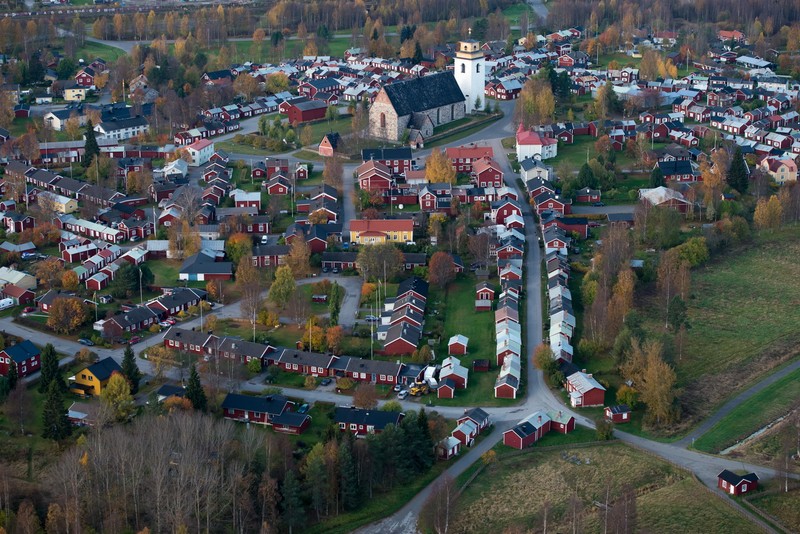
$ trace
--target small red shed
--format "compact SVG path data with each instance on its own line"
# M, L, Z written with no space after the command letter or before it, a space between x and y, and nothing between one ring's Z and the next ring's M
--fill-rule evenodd
M730 495L739 495L753 491L758 488L759 477L754 473L750 473L743 475L739 475L726 469L719 473L718 478L718 487Z
M449 379L446 379L440 383L437 392L437 397L441 399L450 399L454 398L456 386L453 380Z
M548 412L551 422L550 430L556 432L564 434L571 432L575 429L575 419L573 416L566 414L559 410L558 412Z
M521 421L515 426L503 433L503 444L520 450L529 447L542 438L550 429L551 422L549 417L543 412L536 412Z
M463 355L467 354L468 342L469 341L467 337L460 334L458 334L451 337L448 343L448 354L453 355Z
M604 411L606 419L614 423L625 423L630 422L631 410L627 405L606 406Z

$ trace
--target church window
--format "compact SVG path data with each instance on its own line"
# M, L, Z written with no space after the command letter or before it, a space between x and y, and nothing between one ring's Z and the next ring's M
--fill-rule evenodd
M476 64L476 73L480 73L480 64Z
M381 113L380 118L380 126L381 128L385 128L386 126L386 118L385 113Z
M465 63L462 63L461 66L461 73L465 73Z

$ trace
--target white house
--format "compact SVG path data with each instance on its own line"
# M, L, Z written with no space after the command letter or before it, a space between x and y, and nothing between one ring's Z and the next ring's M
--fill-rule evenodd
M189 165L195 167L203 165L209 161L215 150L213 142L207 139L201 139L186 146L185 148L191 158Z
M516 149L518 161L521 162L526 159L537 159L542 160L556 157L557 153L557 139L546 137L535 131L524 129L521 124L516 133Z

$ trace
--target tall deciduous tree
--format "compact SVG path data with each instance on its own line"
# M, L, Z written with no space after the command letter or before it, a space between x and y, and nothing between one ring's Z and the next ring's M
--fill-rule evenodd
M269 295L269 299L281 308L283 308L295 292L296 286L294 276L290 267L286 265L279 266L275 274L275 279L270 288Z
M453 184L456 179L456 171L444 150L434 149L426 160L425 165L425 178L428 183L446 183Z
M43 408L43 437L55 440L60 440L70 435L72 429L67 416L67 411L64 407L61 389L55 381L52 381L48 387L47 394Z
M357 388L353 394L353 405L359 408L368 409L373 409L377 407L378 403L378 398L376 389L374 385L365 383L361 383Z
M362 274L365 280L375 279L390 280L403 270L404 259L403 254L393 243L386 242L379 244L361 246L357 257L357 261Z
M138 391L140 382L142 375L136 362L134 352L131 346L127 345L125 349L121 365L123 375L126 377L130 385L130 393L135 395Z
M283 501L282 500L283 521L289 529L289 534L293 534L294 529L302 526L305 522L305 514L302 499L302 488L293 470L290 469L286 475L282 491Z
M344 172L342 162L336 155L325 158L323 172L323 179L324 183L340 191L342 190L343 182L343 176Z
M248 234L237 232L230 236L225 243L225 252L229 260L238 266L241 259L252 255L252 250L253 244L252 239Z
M48 311L47 326L60 334L69 334L73 332L83 324L86 320L87 315L85 307L81 299L74 297L55 299Z
M327 472L325 468L324 447L322 443L316 443L306 457L302 472L304 476L307 489L310 496L311 504L315 512L318 522L325 506L326 497L325 488L327 484Z
M449 283L455 279L455 269L452 256L448 252L438 251L431 258L429 265L429 279L431 283L445 289Z
M310 273L310 260L311 252L309 246L301 236L297 236L292 242L291 247L286 259L286 264L291 270L295 278L306 278Z
M760 230L773 230L781 226L783 215L783 208L780 201L776 195L772 195L769 199L763 198L759 199L754 214L754 222L756 227Z
M101 397L101 401L110 411L116 421L125 421L134 413L135 407L129 383L126 377L122 374L118 372L114 372L106 385L102 390Z
M186 388L186 397L192 404L195 410L206 411L207 407L207 398L201 383L200 378L195 365L192 364L189 377Z

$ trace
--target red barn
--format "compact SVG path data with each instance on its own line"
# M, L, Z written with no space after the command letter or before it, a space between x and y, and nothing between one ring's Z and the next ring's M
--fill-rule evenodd
M30 340L25 340L21 342L6 348L0 351L0 375L7 376L12 363L16 365L18 376L23 377L30 375L40 369L40 351Z
M437 391L437 397L441 399L452 399L455 395L455 391L456 387L454 382L449 379L444 379L439 385Z
M451 337L448 343L448 354L453 355L462 355L467 354L468 341L468 337L458 334Z
M754 473L750 473L743 475L739 475L726 469L719 473L718 478L718 487L730 495L739 495L753 491L758 488L759 477Z
M561 410L556 413L549 412L548 415L551 420L550 430L556 432L564 434L571 432L575 429L575 419L573 416L564 414Z
M550 430L551 424L550 418L543 412L536 412L521 421L515 426L503 433L503 443L508 446L521 450L531 446L538 441Z
M630 422L631 414L630 408L626 405L617 405L613 406L605 407L604 413L606 420L610 421L617 424Z
M287 110L287 114L290 124L297 124L322 119L324 119L328 105L323 101L315 100L311 100L290 105Z
M602 406L604 402L605 389L592 375L582 371L571 374L566 380L566 389L569 394L572 407L579 407Z

